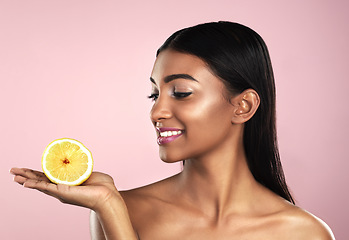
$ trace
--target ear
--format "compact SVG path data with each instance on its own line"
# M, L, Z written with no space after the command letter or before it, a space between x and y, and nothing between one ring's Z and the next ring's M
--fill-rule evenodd
M236 124L240 124L245 122L249 120L254 115L258 108L260 103L260 99L258 94L255 90L251 89L247 89L238 95L233 97L231 101L234 107L234 112L232 120L232 123Z

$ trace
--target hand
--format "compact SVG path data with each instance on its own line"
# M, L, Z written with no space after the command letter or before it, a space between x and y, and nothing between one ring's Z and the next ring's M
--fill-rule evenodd
M11 168L10 173L14 175L14 181L24 186L24 187L38 190L59 200L63 203L85 207L97 211L111 198L116 198L122 202L122 198L115 186L112 177L106 174L97 172L93 172L89 178L81 186L70 186L62 184L57 184L51 183L44 173L25 168Z

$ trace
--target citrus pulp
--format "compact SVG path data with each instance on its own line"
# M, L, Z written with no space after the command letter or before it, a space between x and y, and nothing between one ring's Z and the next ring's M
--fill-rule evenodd
M43 154L42 161L42 168L45 175L53 182L57 184L75 185L79 185L88 179L92 172L93 166L93 160L91 152L80 142L76 140L67 138L63 138L55 140L48 145L45 150Z

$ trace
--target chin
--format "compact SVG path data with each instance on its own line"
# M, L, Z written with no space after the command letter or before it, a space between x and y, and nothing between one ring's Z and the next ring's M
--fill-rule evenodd
M178 156L178 154L171 154L164 152L160 151L160 158L163 162L167 163L171 163L180 162L184 160L182 157Z

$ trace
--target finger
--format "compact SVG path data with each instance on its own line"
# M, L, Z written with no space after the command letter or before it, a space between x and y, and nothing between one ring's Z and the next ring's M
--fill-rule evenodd
M62 184L56 184L44 181L31 179L29 179L24 182L23 186L27 188L35 189L43 192L47 194L59 197L65 197L68 193L70 190L71 186L66 185Z
M43 186L39 186L41 185L45 185L50 183L36 180L27 179L23 184L24 187L27 188L37 190L47 195L52 197L60 199L59 198L56 194L55 194L47 190L47 188ZM54 185L56 184L51 184Z
M46 194L55 197L57 197L57 185L55 184L44 181L32 179L28 179L23 183L23 187L37 190Z
M24 187L28 188L35 189L42 191L55 191L57 187L57 185L55 184L44 181L43 181L36 179L27 179L24 183Z
M44 173L30 169L26 168L12 168L10 171L11 174L18 175L25 177L25 178L37 180L49 182L48 178L46 177Z
M11 168L9 172L14 175L16 175L20 170L20 168L12 167L14 168Z
M34 180L28 179L23 185L24 187L32 189L35 189L48 195L56 198L62 202L65 203L71 202L69 203L77 205L75 202L75 197L73 192L71 192L71 188L73 187L74 188L76 186L70 186L62 184L56 184L50 183L43 181L38 180Z
M28 179L24 177L19 175L15 175L13 179L14 181L22 185L28 180Z
M30 181L40 181L38 180L31 180L22 176L18 175L14 176L14 181L28 188L30 187L31 188L35 189L35 186L34 187L30 185ZM50 193L44 190L38 189L35 190L37 190L51 196L55 196ZM29 185L24 183L29 182Z
M44 181L48 180L47 179L46 175L42 172L36 171L31 169L23 168L24 173L29 177L27 178L34 179Z

